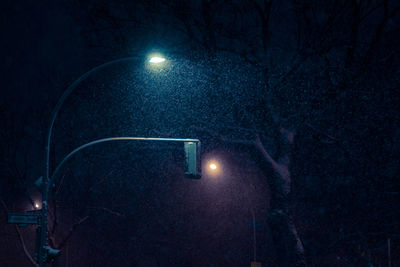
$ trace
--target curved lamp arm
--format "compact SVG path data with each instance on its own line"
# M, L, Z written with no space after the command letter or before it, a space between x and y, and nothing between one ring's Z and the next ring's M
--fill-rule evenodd
M71 84L64 92L57 103L54 109L47 137L46 152L46 160L45 173L44 182L47 183L49 176L49 166L50 150L52 131L55 120L65 100L71 93L76 86L90 75L95 72L108 66L112 64L125 61L129 61L138 59L138 57L125 57L119 59L113 60L100 65L93 68L82 75Z
M111 138L106 138L95 140L80 146L75 149L68 154L63 159L58 165L54 171L52 176L51 177L49 182L49 186L51 186L54 180L56 175L64 163L72 156L76 153L83 149L96 144L113 141L159 141L180 142L200 142L200 140L198 139L190 139L168 138L157 138L135 137L109 137Z
M49 173L50 151L52 131L55 120L65 100L71 93L76 86L90 75L95 72L106 67L115 63L126 61L136 60L139 57L125 57L119 59L113 60L102 64L93 68L82 75L71 84L64 92L58 101L53 111L47 137L47 141L45 149L46 153L45 158L45 172L43 180L42 189L42 202L41 221L40 226L42 230L40 232L38 256L37 254L38 262L40 267L46 267L45 258L45 247L47 235L47 203L49 191Z

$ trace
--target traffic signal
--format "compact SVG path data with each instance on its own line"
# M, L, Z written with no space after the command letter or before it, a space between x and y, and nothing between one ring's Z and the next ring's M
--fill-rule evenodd
M39 257L42 257L44 263L48 263L55 259L56 257L60 255L61 251L53 248L47 245L43 246L43 248L44 249L40 250L40 231L41 231L40 227L38 227L36 232L37 232L34 258L36 262L40 263L39 262ZM40 254L43 253L43 255Z
M185 177L191 179L200 179L201 177L201 170L200 149L200 141L186 141L188 142L184 142L185 160Z
M42 189L43 181L43 176L40 176L34 183L35 186L40 190Z
M60 255L60 250L54 249L47 245L46 244L43 248L44 254L44 262L48 263L55 259L56 257Z

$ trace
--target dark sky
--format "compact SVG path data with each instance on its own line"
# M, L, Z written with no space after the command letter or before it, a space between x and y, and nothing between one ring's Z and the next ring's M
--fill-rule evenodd
M79 36L79 27L71 16L71 12L67 10L66 5L61 3L57 4L51 2L47 3L44 2L38 3L34 1L26 1L18 3L8 3L2 10L2 21L1 25L5 38L2 38L2 51L4 54L4 61L2 66L8 75L6 75L8 87L13 86L18 89L21 87L16 84L15 80L19 80L20 83L37 80L36 86L44 85L46 77L50 76L47 70L52 67L56 73L56 68L64 66L70 70L74 64L76 65L83 53L83 40ZM20 93L20 97L24 97L25 93ZM32 68L38 72L31 72ZM70 45L65 45L68 41ZM32 87L32 93L34 95Z

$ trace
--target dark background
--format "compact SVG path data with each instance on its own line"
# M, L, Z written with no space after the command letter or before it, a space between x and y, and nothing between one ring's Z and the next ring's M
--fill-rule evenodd
M34 248L35 225L22 228L7 223L7 212L26 212L42 199L33 182L44 173L44 146L52 111L63 91L83 73L100 64L120 57L135 56L138 60L116 64L95 73L80 83L64 104L56 121L52 140L51 169L68 153L78 146L95 139L113 136L137 136L199 138L202 142L203 176L201 180L186 180L183 175L183 151L179 144L131 143L106 143L86 149L67 162L58 175L50 203L48 243L63 252L51 265L58 266L249 266L253 258L253 210L256 218L257 258L264 266L389 266L400 266L399 213L399 46L399 2L390 0L352 1L256 0L138 1L7 1L2 3L0 20L2 61L0 65L2 76L0 104L0 266L30 266ZM146 61L152 52L162 53L168 60L161 67L152 67ZM285 193L282 178L274 164L288 169L290 190ZM210 160L219 162L220 174L212 174L206 167ZM262 153L257 136L271 159ZM304 250L300 252L295 243L300 240ZM293 238L293 228L297 231L297 239Z

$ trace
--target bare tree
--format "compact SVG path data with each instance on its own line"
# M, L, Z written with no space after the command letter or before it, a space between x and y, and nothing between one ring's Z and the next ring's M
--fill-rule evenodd
M338 129L334 121L323 123L328 115L346 112L345 100L366 95L359 94L360 87L367 87L368 83L362 80L378 66L390 65L398 53L398 47L382 51L393 41L390 34L399 31L394 21L398 21L399 6L393 1L312 1L236 1L201 0L197 1L149 1L123 2L120 8L130 12L114 14L109 11L119 8L110 8L106 2L100 1L85 10L93 25L88 31L88 39L99 47L108 47L112 49L116 39L119 46L113 48L119 52L132 51L132 45L140 51L140 42L129 42L126 36L151 29L162 37L159 42L167 43L172 53L189 54L189 58L201 58L204 53L211 69L218 69L216 61L224 53L232 54L253 67L252 71L263 78L261 85L250 88L257 97L251 104L243 105L238 99L232 100L234 105L235 120L224 120L226 127L240 127L252 130L253 139L235 132L234 136L225 136L222 130L214 135L234 143L252 144L263 156L265 163L276 173L268 181L272 190L270 213L270 222L277 241L278 261L280 266L306 266L307 245L302 241L306 231L299 230L293 211L299 200L293 197L294 176L290 164L295 156L292 152L298 132L306 131L317 137L319 142L337 145L347 129ZM216 81L219 75L210 70L213 82L209 92L221 86ZM154 22L150 28L138 11L146 12ZM214 125L196 127L214 132L221 129ZM105 36L113 35L114 41ZM214 115L222 110L214 109Z

